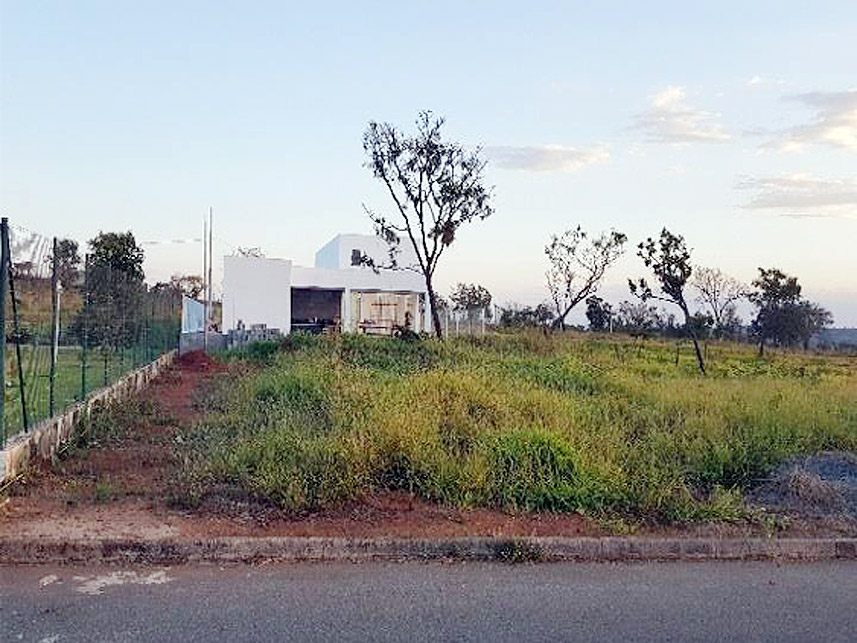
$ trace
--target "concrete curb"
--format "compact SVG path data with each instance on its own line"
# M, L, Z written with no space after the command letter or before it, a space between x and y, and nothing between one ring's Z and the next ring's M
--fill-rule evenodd
M508 562L587 561L663 561L672 560L695 561L720 560L857 560L857 538L797 539L756 538L740 539L617 537L590 538L538 537L465 537L430 540L414 539L370 539L293 537L245 538L228 537L203 540L159 540L147 541L110 539L98 540L0 539L0 564L78 563L175 564L190 562L343 561L469 560Z

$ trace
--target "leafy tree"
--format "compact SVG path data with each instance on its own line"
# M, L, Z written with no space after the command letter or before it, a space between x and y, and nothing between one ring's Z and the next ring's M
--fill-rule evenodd
M622 255L627 237L623 233L613 230L601 233L597 238L590 238L580 225L559 235L553 235L545 250L550 266L546 274L548 288L556 309L555 327L564 329L567 316L575 306L596 292L608 267Z
M685 289L692 272L690 260L691 255L682 236L673 234L663 227L658 240L650 238L638 245L638 254L646 267L650 268L658 284L658 293L654 292L645 279L641 278L637 281L629 280L630 292L644 302L654 299L673 304L679 307L684 316L686 329L693 343L699 368L704 376L706 372L704 362L697 335L691 320L691 314L686 300Z
M57 242L57 275L59 283L64 290L70 290L76 287L79 273L79 267L81 260L78 250L78 243L70 239L59 239ZM47 257L46 262L50 265L54 262L52 254Z
M508 305L501 309L498 322L500 326L507 328L547 328L553 322L554 314L551 305L544 303L540 303L536 307L526 306L521 307L513 304Z
M652 334L664 323L657 307L649 305L643 302L636 303L627 301L620 302L613 326L633 336L644 337Z
M757 315L752 324L752 329L759 342L759 354L763 356L765 343L769 340L780 346L789 346L801 343L807 349L811 336L834 322L830 312L817 304L803 299L797 277L790 276L776 268L767 269L759 268L759 277L752 282L755 289L749 296L751 301L757 308Z
M803 300L799 305L800 333L801 341L805 350L809 349L809 342L812 336L827 327L833 325L833 315L827 310L815 303Z
M489 318L492 314L490 309L492 298L490 292L481 285L473 284L458 283L457 287L449 297L454 306L453 310L466 312L468 317L471 321L481 314Z
M701 339L705 339L710 336L715 326L714 318L709 314L701 312L692 314L689 320L688 325L692 331L694 336Z
M481 149L468 150L458 143L444 141L441 134L444 118L434 118L431 112L421 112L416 122L417 133L413 136L405 136L391 124L370 122L364 134L363 145L367 158L366 165L384 185L392 198L397 213L393 220L366 208L366 212L374 224L378 235L388 244L390 262L385 266L376 266L370 258L363 256L363 262L374 267L399 268L397 259L404 236L416 252L417 268L425 279L436 335L442 338L442 329L438 312L434 276L439 262L445 251L453 242L460 227L472 221L485 219L494 212L490 202L490 189L485 187L483 174L486 163L481 156Z
M611 319L613 315L613 311L611 305L599 297L594 295L586 299L587 308L586 315L590 326L590 330L595 331L602 331L611 329Z
M140 329L142 301L145 291L143 265L144 252L137 244L132 233L102 233L89 242L90 253L88 257L84 287L84 306L75 325L79 331L85 326L90 343L99 343L107 350L129 345L136 339Z
M698 266L693 269L691 284L698 293L697 301L705 307L712 318L714 332L717 337L726 337L732 332L737 318L735 304L747 296L748 290L745 284L721 271L720 269Z
M759 267L759 276L751 283L755 290L749 294L749 299L757 308L757 314L752 323L752 330L759 343L759 356L763 355L766 341L771 340L780 345L787 345L795 342L798 336L797 312L801 299L801 288L796 277L790 276L776 268L766 269Z
M94 270L101 268L108 268L115 273L120 273L131 279L142 282L144 275L143 268L144 252L142 248L137 245L133 233L129 232L123 233L105 233L101 232L93 239L89 241L90 253L90 268Z
M170 280L170 285L178 291L190 298L198 299L204 292L205 286L203 278L198 275L173 275Z

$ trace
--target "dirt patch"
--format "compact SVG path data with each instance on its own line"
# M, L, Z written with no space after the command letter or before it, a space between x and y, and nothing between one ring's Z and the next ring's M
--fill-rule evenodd
M217 362L211 359L211 357L202 351L191 351L180 356L176 361L179 368L182 372L191 372L202 373L215 372L224 370L223 366Z
M605 533L603 529L577 513L510 513L485 509L458 509L430 503L403 492L378 492L358 501L351 502L340 508L308 513L297 516L285 516L281 510L245 502L235 502L232 511L214 507L215 502L207 501L204 519L206 535L217 536L236 535L354 537L445 537L471 535L486 536L502 535L511 536L591 536Z

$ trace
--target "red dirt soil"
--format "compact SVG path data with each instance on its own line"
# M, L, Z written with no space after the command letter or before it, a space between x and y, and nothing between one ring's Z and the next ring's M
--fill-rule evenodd
M566 536L599 535L603 530L578 514L526 513L513 514L483 509L460 510L426 502L405 493L383 491L333 510L325 510L295 517L269 506L216 499L205 501L200 509L184 510L169 508L167 500L174 481L181 478L180 452L174 445L181 428L200 420L200 413L193 403L212 379L227 369L199 351L181 356L173 367L157 378L140 397L141 404L154 406L154 412L141 414L131 430L89 448L75 451L52 467L43 463L26 480L14 487L6 501L0 500L0 536L62 538L192 538L228 536L250 536L445 537L471 535Z

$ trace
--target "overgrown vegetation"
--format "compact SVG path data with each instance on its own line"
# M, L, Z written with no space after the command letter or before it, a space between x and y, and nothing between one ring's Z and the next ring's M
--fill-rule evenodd
M535 332L451 340L410 342L357 336L289 338L280 350L254 348L249 352L261 365L240 378L227 378L212 400L208 419L192 437L206 456L197 473L209 483L234 485L295 511L330 506L378 488L406 490L430 500L464 506L486 506L525 510L581 511L590 515L674 522L738 518L742 513L742 489L789 456L825 449L857 450L857 367L853 360L788 353L758 359L749 348L725 343L707 346L708 378L698 374L692 347L686 344L678 362L675 344L566 334L547 335Z

